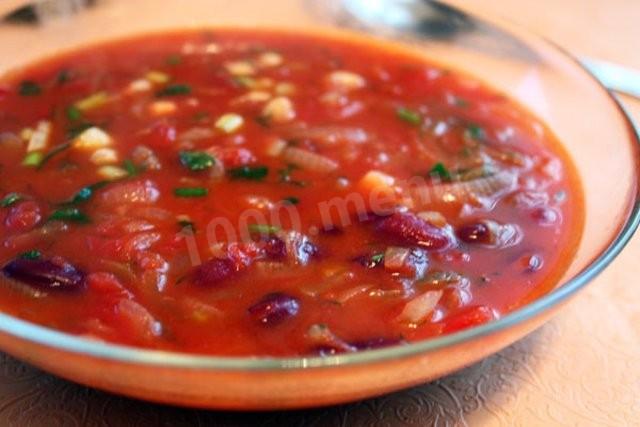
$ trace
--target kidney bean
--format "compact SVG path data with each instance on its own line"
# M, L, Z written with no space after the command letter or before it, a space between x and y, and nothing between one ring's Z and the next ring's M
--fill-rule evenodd
M250 316L257 322L266 326L274 326L283 322L287 319L295 316L299 313L300 303L296 298L283 293L271 293L266 295L248 309Z
M29 201L24 201L17 204L10 209L5 220L5 224L8 229L12 231L28 231L34 228L42 219L40 208L36 202L28 200Z
M395 213L381 220L377 226L377 230L405 244L417 245L429 250L436 250L448 248L454 243L452 237L444 230L435 226L421 218L411 213Z
M459 239L466 243L470 243L491 244L493 240L492 231L486 223L482 222L467 224L457 229L457 235Z
M47 290L74 291L84 289L86 285L85 274L69 263L59 257L55 257L50 259L35 259L17 258L5 265L2 270L5 276L33 287Z
M213 286L218 284L223 281L236 272L236 270L234 262L228 258L214 258L197 267L193 273L193 281L196 285L203 286Z

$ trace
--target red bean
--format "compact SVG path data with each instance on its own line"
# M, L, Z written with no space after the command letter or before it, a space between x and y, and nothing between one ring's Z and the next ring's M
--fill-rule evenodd
M55 257L51 259L35 259L17 258L5 265L2 269L5 276L33 287L47 290L70 291L75 291L83 289L86 285L85 274L69 263L59 257Z
M214 286L222 282L236 272L236 270L234 262L228 258L213 258L196 268L193 274L193 281L196 285L203 286Z
M287 250L285 242L281 239L275 236L268 236L263 240L264 250L266 255L268 259L275 260L285 260L287 256Z
M381 220L377 227L378 230L391 237L405 244L417 245L429 250L437 250L446 248L452 246L454 240L442 229L434 226L430 223L419 217L410 213L395 213Z
M248 311L251 316L256 322L266 326L274 326L279 324L292 317L296 316L299 312L300 304L296 298L286 294L277 292L265 295L264 297L249 308Z
M457 234L458 238L464 242L472 244L474 243L487 244L491 244L493 239L491 230L488 225L482 222L467 224L457 229Z
M35 201L24 201L12 207L9 211L5 220L5 224L8 229L14 231L28 231L34 228L42 219L40 209L38 205Z
M560 218L560 214L554 209L549 207L539 207L541 208L534 209L531 213L532 218L541 226L549 226L553 225L558 222Z

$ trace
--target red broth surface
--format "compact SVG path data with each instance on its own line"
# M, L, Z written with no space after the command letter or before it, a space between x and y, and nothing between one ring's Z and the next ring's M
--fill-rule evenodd
M88 47L24 67L0 79L0 263L0 308L5 312L51 328L96 339L151 348L221 355L328 355L410 342L453 332L493 320L551 290L567 266L582 228L582 193L571 164L551 133L534 117L512 101L470 77L429 63L419 56L367 42L280 33L224 30L153 35Z

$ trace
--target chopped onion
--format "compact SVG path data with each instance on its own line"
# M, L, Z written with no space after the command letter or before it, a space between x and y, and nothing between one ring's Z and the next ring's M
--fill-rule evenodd
M307 337L311 342L313 344L317 346L325 346L332 347L338 350L351 352L356 350L355 348L334 334L327 325L321 324L314 324L307 330Z
M294 147L288 147L283 152L283 157L285 161L296 165L302 168L317 172L322 172L327 173L335 171L339 166L337 162L327 157L307 150Z
M407 303L401 313L398 317L397 320L403 323L415 324L419 324L425 321L435 308L443 295L443 291L439 290L435 291L429 291L416 297Z
M319 142L329 145L334 145L338 143L346 142L360 144L369 140L369 135L363 129L356 127L332 126L325 126L308 128L297 126L285 131L286 136L295 139L309 139L315 142Z
M27 152L41 151L46 148L48 144L52 126L50 121L40 121L37 126L35 131L32 132L30 136L28 141Z
M405 265L407 261L410 254L411 250L407 248L397 247L388 247L385 252L384 257L384 265L385 269L395 271L402 269Z

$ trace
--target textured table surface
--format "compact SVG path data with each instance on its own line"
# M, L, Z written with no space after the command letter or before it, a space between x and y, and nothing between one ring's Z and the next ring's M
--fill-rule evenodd
M640 234L630 244L618 259L553 321L509 348L467 369L438 381L398 393L349 405L306 411L262 413L234 413L195 411L149 404L111 395L66 382L0 354L0 426L132 425L137 426L237 426L261 425L272 426L417 426L440 425L507 426L611 426L640 425L640 283ZM633 0L562 0L510 1L454 0L459 4L504 16L552 39L572 51L614 61L640 69L640 2ZM640 102L624 99L632 114L640 122Z

